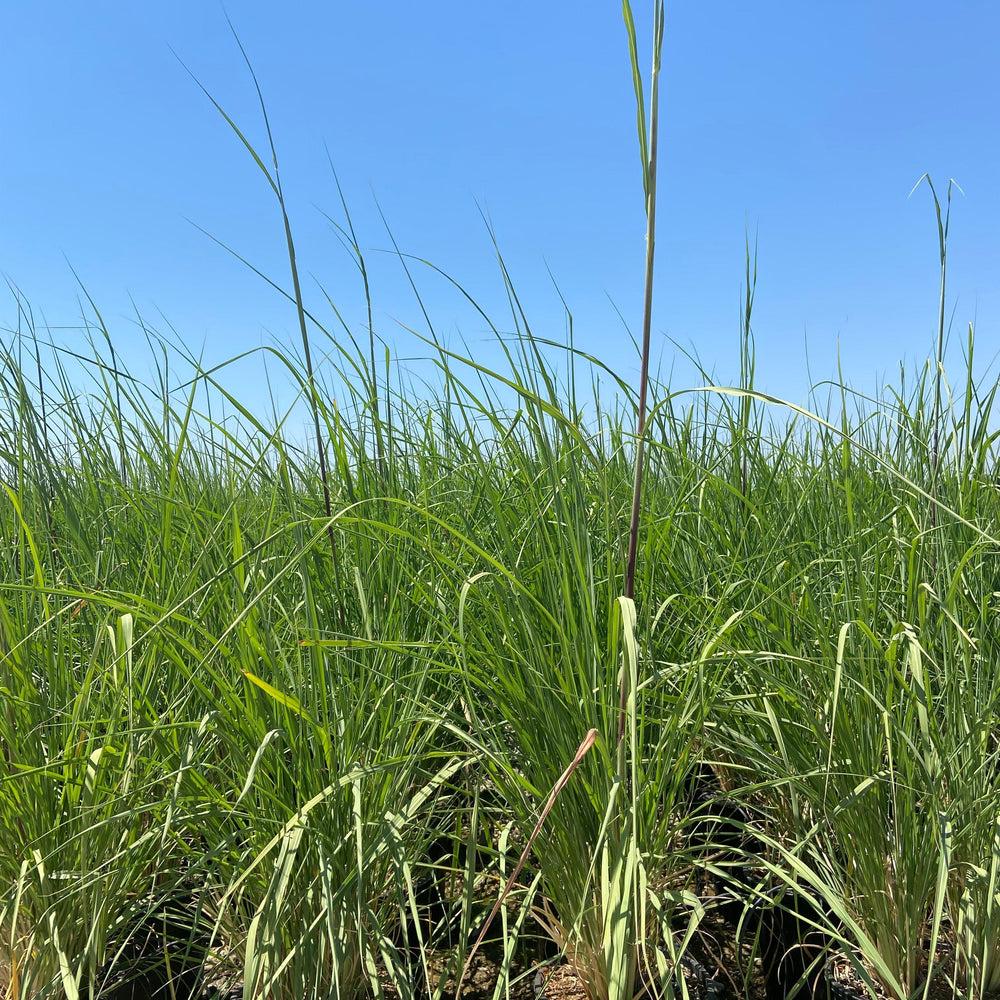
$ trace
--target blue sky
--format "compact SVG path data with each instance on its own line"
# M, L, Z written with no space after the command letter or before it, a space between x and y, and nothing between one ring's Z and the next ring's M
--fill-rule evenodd
M78 274L132 368L149 368L135 314L214 363L264 343L296 341L295 312L274 291L195 227L202 227L286 287L288 274L280 215L259 171L184 67L197 77L256 144L266 142L253 86L225 20L228 12L254 65L268 106L309 300L328 319L320 283L359 335L366 321L360 281L323 212L342 220L326 150L340 177L361 245L370 252L377 330L403 358L425 350L403 327L427 331L379 215L376 199L401 249L431 261L462 283L504 330L511 326L483 212L488 214L535 333L561 339L566 328L550 270L574 314L577 343L628 374L638 367L615 307L639 333L645 219L622 8L616 1L405 4L396 0L357 3L176 0L170 4L40 1L7 6L2 16L3 57L0 61L0 273L21 290L58 343L81 346ZM950 177L963 186L953 201L948 298L957 361L972 319L984 361L1000 346L1000 215L997 45L1000 8L995 2L725 2L668 4L663 66L654 345L667 368L677 353L669 338L694 349L723 382L736 379L745 232L760 246L755 322L758 386L801 402L810 383L836 374L838 349L846 379L865 388L894 379L900 358L916 364L933 350L940 269L933 205L926 186L907 198L919 176L929 171L943 196ZM419 267L414 274L439 334L457 348L463 338L478 357L493 357L484 325L442 281ZM248 399L263 390L261 368L251 363L232 373ZM0 295L0 326L17 323L13 296ZM652 2L634 4L640 32L648 40ZM678 365L675 385L697 382L689 367Z

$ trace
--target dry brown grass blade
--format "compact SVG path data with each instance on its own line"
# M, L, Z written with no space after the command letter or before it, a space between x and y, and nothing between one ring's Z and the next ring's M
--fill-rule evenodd
M581 743L572 760L555 784L515 867L487 918L463 966L456 990L456 998L460 998L463 984L473 959L496 915L513 886L542 827L558 796L566 785L572 774L582 761L595 742L598 734L596 729L590 729Z

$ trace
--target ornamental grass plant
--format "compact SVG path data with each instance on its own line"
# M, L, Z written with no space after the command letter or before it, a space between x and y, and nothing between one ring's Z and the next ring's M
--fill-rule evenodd
M908 1000L934 992L986 1000L1000 988L997 559L995 382L979 379L971 328L959 384L948 383L943 319L949 214L936 197L943 300L934 359L869 399L838 377L824 406L791 406L758 390L752 326L757 257L747 245L738 385L719 386L702 371L680 389L649 368L656 163L656 79L665 12L657 2L648 118L630 6L624 5L635 85L648 227L641 383L533 327L498 251L514 335L483 313L502 359L494 364L446 348L433 323L418 343L435 374L422 382L377 341L367 263L342 195L339 229L362 282L369 324L358 341L332 301L306 302L273 143L263 155L225 118L270 183L289 258L288 281L272 279L297 319L302 345L256 351L294 387L294 403L262 412L240 396L234 360L212 368L147 325L151 376L122 368L113 331L89 301L86 352L51 344L19 294L0 360L0 987L4 998L178 996L443 998L460 991L483 938L490 941L489 980L462 995L527 996L540 957L566 961L589 1000L683 996L710 988L761 996L741 934L773 903L808 915L803 933L817 943L781 995L821 988L850 966L855 993ZM732 963L704 969L710 915L728 906ZM396 248L397 261L420 295L418 264Z
M599 737L557 798L491 933L501 941L498 996L531 965L531 937L549 934L594 997L623 989L683 990L683 953L708 905L692 879L706 844L693 841L689 791L696 766L712 766L747 809L755 847L708 862L751 908L787 885L815 902L826 940L849 957L878 993L907 998L927 986L931 951L958 995L989 996L996 981L997 782L995 572L992 400L969 376L943 409L933 531L927 459L929 375L870 404L843 389L843 411L811 420L745 389L677 394L651 377L650 436L634 606L621 599L632 481L634 395L622 381L614 410L597 403L589 420L528 326L499 373L437 349L441 389L436 399L395 391L383 404L384 467L373 454L367 383L358 378L354 397L315 395L331 448L333 520L325 517L315 462L283 432L285 416L222 418L226 371L195 371L180 403L154 389L186 363L161 345L159 379L146 386L112 372L95 339L94 382L73 391L58 352L32 367L41 338L23 340L4 365L3 650L3 978L11 995L90 995L163 968L260 996L320 990L338 995L447 993L535 825L541 806L589 729ZM616 749L621 664L629 669L629 768L621 781ZM337 593L328 530L331 525L347 588Z
M691 839L690 786L696 766L711 766L747 810L755 848L709 862L750 907L789 884L815 901L826 936L882 994L913 996L928 983L930 942L957 994L988 997L996 981L997 780L995 574L992 397L968 376L941 412L941 459L933 485L927 470L929 375L870 404L843 388L841 412L811 419L748 388L677 394L653 376L634 604L621 600L633 479L635 394L619 379L614 409L597 389L587 416L546 346L525 324L502 372L436 348L440 393L383 396L383 466L372 448L369 367L360 354L340 366L338 397L313 392L330 449L332 519L325 516L316 463L288 434L285 415L253 415L226 386L226 371L192 370L182 398L156 391L190 362L158 343L158 376L144 385L113 371L105 340L95 338L91 384L78 387L37 335L6 354L3 381L2 637L3 979L11 996L111 994L117 983L162 967L257 995L447 994L534 828L544 801L591 728L599 737L558 796L496 921L498 996L532 963L531 937L551 935L594 997L635 989L683 990L682 954L708 905L692 879L706 846ZM616 746L621 665L629 670L628 767L622 778ZM345 587L338 592L328 530L332 528ZM290 354L283 359L302 387L309 380ZM595 363L592 384L612 378Z

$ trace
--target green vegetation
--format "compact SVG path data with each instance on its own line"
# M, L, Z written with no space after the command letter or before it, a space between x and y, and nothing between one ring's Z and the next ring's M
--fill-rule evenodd
M510 369L493 374L441 351L437 396L381 391L377 457L372 374L361 354L346 354L342 375L353 397L312 393L330 459L331 519L326 518L317 463L238 403L218 373L199 372L180 405L97 364L99 380L85 392L71 387L56 354L36 370L33 356L5 355L0 433L5 467L0 526L2 977L14 995L86 995L134 937L171 917L197 925L189 946L247 985L247 996L434 992L430 958L444 952L457 971L554 786L591 728L599 738L559 795L496 925L512 961L539 916L597 997L619 995L631 975L669 992L678 950L703 913L691 879L707 838L692 835L691 772L704 761L751 814L757 853L710 862L718 878L794 884L827 906L831 932L893 996L907 997L924 982L928 934L952 942L961 989L985 997L996 983L998 835L996 490L990 389L983 397L970 378L933 419L934 370L875 403L812 419L733 390L675 396L652 378L634 607L623 600L637 400L616 380L617 406L589 412L528 332L510 347ZM621 670L630 673L624 781L616 751ZM444 909L433 914L424 892L432 862L445 870ZM240 410L240 422L213 420L201 391Z
M713 912L761 943L763 903L801 913L817 943L800 966L804 984L822 981L828 953L846 955L862 988L901 1000L925 994L935 977L957 995L986 999L1000 988L1000 869L998 492L995 481L994 388L975 383L971 329L963 383L953 389L943 373L943 311L936 363L870 401L840 385L836 405L812 415L756 392L750 314L755 266L748 251L740 386L676 391L651 374L647 398L595 360L534 335L508 280L517 338L502 340L507 366L493 372L428 340L438 382L418 393L392 361L377 370L374 333L363 349L306 310L278 175L251 149L282 207L304 355L272 351L298 386L318 448L302 449L292 417L255 413L227 383L228 366L207 370L154 340L152 387L120 370L101 316L87 386L25 324L0 359L0 992L7 997L195 996L211 987L252 997L446 997L468 979L478 937L490 943L495 998L525 994L543 938L567 959L591 1000L686 994ZM639 103L651 253L655 182L655 97L649 148ZM640 440L645 448L638 533L629 535ZM347 216L343 232L367 283L364 258ZM943 300L947 226L938 198ZM182 396L169 390L184 365L194 367ZM314 368L311 336L335 359ZM737 963L727 988L751 988ZM625 578L634 536L635 580Z

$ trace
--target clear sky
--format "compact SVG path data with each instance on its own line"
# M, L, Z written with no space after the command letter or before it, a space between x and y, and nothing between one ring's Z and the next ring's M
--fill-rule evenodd
M376 329L402 357L425 351L399 324L427 331L389 242L375 198L402 250L430 260L463 284L503 329L511 328L483 212L488 214L536 334L559 339L566 329L550 270L574 314L577 343L628 373L638 367L615 307L639 334L645 226L631 78L620 4L616 0L469 2L263 0L136 2L39 0L6 6L0 18L0 268L60 343L81 345L78 274L131 365L147 366L135 315L215 362L266 342L297 340L294 311L274 291L195 227L202 227L286 287L288 270L278 209L258 169L186 70L195 75L257 145L266 142L253 85L225 20L228 13L256 70L269 111L309 300L328 319L320 283L359 335L366 319L357 271L322 213L342 219L327 149L371 260ZM756 322L758 386L802 401L811 381L836 375L838 346L846 379L867 388L934 350L939 276L936 222L926 185L907 198L920 175L930 172L942 196L951 177L965 190L953 200L948 303L957 360L971 319L984 361L1000 347L1000 78L1000 5L993 0L833 0L685 3L668 2L663 64L654 346L667 367L676 353L669 338L696 350L722 381L736 379L745 232L759 240ZM440 336L490 357L484 325L438 277L418 267L415 276ZM637 23L647 47L653 2L635 1ZM239 374L248 397L260 390L260 369L252 365ZM16 325L13 295L0 295L0 326ZM680 366L675 380L695 384L690 369Z

